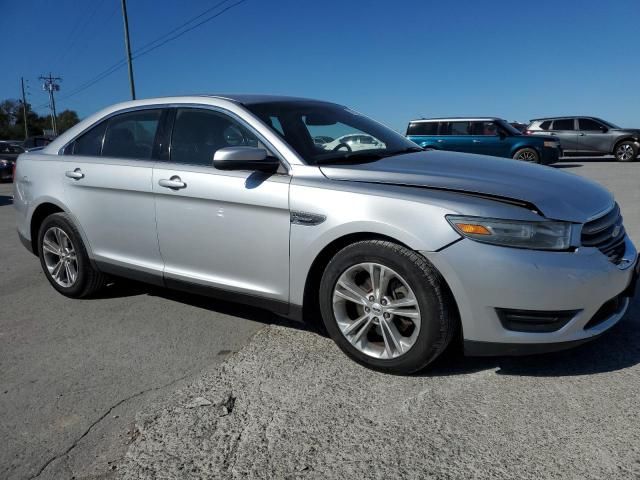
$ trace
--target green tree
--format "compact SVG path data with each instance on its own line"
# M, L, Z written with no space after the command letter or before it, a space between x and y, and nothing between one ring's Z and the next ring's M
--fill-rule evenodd
M60 134L64 132L70 128L75 125L80 121L76 112L71 110L65 110L57 116L57 125L58 133Z

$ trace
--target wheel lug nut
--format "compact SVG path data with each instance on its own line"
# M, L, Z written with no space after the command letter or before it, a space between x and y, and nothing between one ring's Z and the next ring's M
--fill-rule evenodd
M385 306L387 305L387 301L383 299L381 302L382 305Z
M369 301L374 301L374 296L369 296Z
M369 313L370 312L370 308L369 307L365 307L365 312Z
M378 317L374 317L373 320L375 322L377 322L379 320Z
M390 318L390 314L385 312L383 315L385 319L386 319Z

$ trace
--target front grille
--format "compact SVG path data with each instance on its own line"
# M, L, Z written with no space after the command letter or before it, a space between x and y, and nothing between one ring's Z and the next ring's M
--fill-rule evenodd
M625 230L623 224L623 219L617 202L610 211L599 217L591 221L584 224L582 231L581 242L583 246L593 247L597 248L608 257L610 261L616 264L620 262L625 252Z

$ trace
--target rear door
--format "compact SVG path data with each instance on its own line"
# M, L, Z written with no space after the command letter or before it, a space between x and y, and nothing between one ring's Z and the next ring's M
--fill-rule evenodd
M65 148L65 197L71 211L78 221L87 238L96 260L104 271L112 272L114 268L130 268L154 275L147 280L161 279L163 265L159 251L155 220L155 204L151 186L154 160L154 142L163 112L161 109L145 109L118 114L93 127Z
M576 120L573 118L566 118L562 119L554 119L548 133L549 135L557 137L559 139L561 147L564 152L574 152L579 151L580 148L578 142L578 133L576 129Z
M272 308L287 307L289 292L289 233L290 229L289 192L290 177L287 173L265 174L253 171L224 171L216 169L212 163L214 153L220 148L238 146L268 147L251 128L239 119L222 110L184 107L176 109L171 136L171 145L166 161L159 162L154 169L152 182L156 200L157 231L161 254L165 262L164 278L167 285L179 287L189 284L216 288L245 295L245 300L258 299L258 305L268 299L274 301ZM165 180L182 183L179 188L169 188Z
M603 124L591 118L578 118L578 138L579 148L582 152L594 154L599 153L609 153L612 148L612 136L608 128Z
M448 122L447 129L448 136L444 137L443 149L454 151L474 153L478 153L480 142L472 137L470 129L471 122L467 121L453 121Z

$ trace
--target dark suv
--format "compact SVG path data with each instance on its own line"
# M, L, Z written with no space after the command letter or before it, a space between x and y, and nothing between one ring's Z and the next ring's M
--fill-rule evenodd
M551 135L559 139L564 155L571 156L614 155L618 161L633 161L637 156L640 149L640 129L623 129L611 123L596 117L559 117L555 118L542 118L532 120L525 133L533 135Z
M424 148L454 151L511 158L518 160L548 165L557 161L561 153L557 139L553 137L535 137L522 134L502 118L488 117L459 118L450 118L423 119L411 121L407 129L406 137Z

